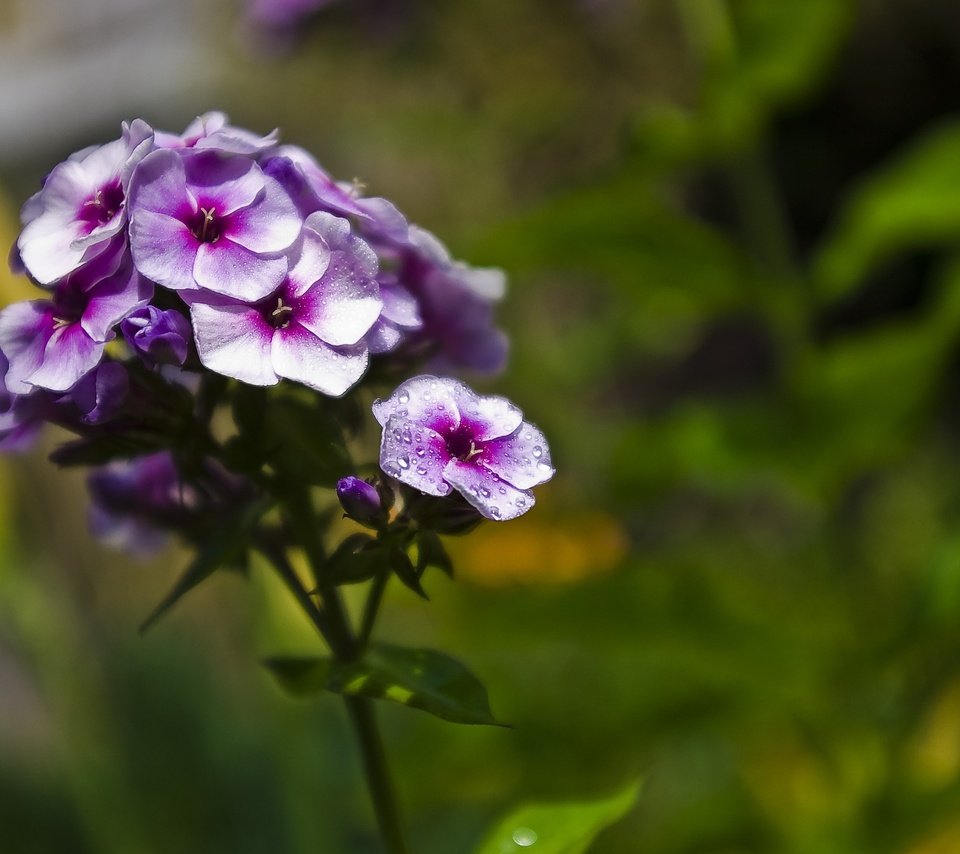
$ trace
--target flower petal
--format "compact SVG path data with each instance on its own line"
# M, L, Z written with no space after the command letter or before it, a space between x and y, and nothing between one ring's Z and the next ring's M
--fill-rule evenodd
M112 276L94 285L89 294L90 299L80 321L84 329L93 340L102 342L111 337L112 328L139 307L147 304L153 295L153 284L141 276L127 258L126 263Z
M228 155L212 150L203 150L179 155L171 151L174 157L182 157L186 182L201 207L214 207L218 217L226 216L251 205L257 200L264 188L264 176L259 167L249 157Z
M56 329L47 342L40 367L27 378L30 384L53 391L68 391L83 377L98 365L103 355L104 343L94 342L77 322Z
M534 425L524 421L514 434L484 443L479 462L511 484L521 489L528 489L549 480L555 472L552 463L549 448L542 432Z
M304 384L330 396L340 396L356 384L367 368L368 354L365 347L335 348L330 347L305 328L295 322L277 331L273 339L272 356L274 368L278 375Z
M193 277L198 285L209 290L247 301L256 301L269 295L278 287L285 277L287 270L287 257L264 258L222 236L217 242L199 244L193 270Z
M443 473L451 458L444 439L434 431L411 422L404 418L392 417L385 423L380 450L380 466L390 476L429 495L444 496L451 492L451 488L444 478Z
M212 371L255 385L275 385L280 380L272 366L271 349L274 330L253 307L242 305L209 304L194 301L190 308L198 354L202 364Z
M373 413L379 423L384 426L393 415L420 424L430 423L431 429L439 431L449 431L460 424L460 414L457 406L454 387L459 384L455 380L427 375L422 375L410 379L401 384L386 400L376 400L372 406Z
M45 346L54 331L53 306L49 301L38 300L16 303L0 311L0 350L10 363L5 378L6 389L13 394L29 394L33 389L26 379L41 366Z
M161 285L174 290L193 289L197 287L193 274L200 243L184 223L170 216L144 209L133 211L130 226L131 249L136 267L143 275Z
M151 153L141 161L131 179L128 195L128 208L131 213L131 220L136 212L151 211L173 216L183 212L196 213L197 209L196 201L187 189L185 168L182 158L176 151L161 149Z
M518 489L503 480L495 473L474 462L465 462L454 458L444 468L443 476L452 485L485 517L497 521L509 520L525 513L536 503L532 492Z
M474 441L483 442L512 434L520 425L523 419L521 410L504 397L494 396L479 396L463 384L457 384L454 388L454 394L461 416L461 422L468 421Z
M321 280L303 294L298 301L298 320L322 340L334 345L351 345L359 341L370 329L380 315L382 307L378 286L374 279L361 273L351 256L338 250L333 252L329 265Z
M294 203L276 180L261 174L260 179L264 186L263 196L256 201L236 211L229 216L226 232L231 240L254 252L261 253L276 253L288 249L296 240L301 231L302 219Z

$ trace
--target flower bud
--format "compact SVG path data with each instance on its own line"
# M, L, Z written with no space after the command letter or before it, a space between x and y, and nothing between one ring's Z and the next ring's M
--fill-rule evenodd
M382 513L383 509L380 496L376 488L369 483L354 476L348 476L339 480L337 487L337 494L340 502L347 516L362 524L368 525L376 520Z

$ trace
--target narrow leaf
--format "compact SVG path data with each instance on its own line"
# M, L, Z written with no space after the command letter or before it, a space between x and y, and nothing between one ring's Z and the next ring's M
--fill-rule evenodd
M598 800L524 805L505 816L476 850L475 854L506 854L528 850L543 854L583 854L602 831L622 818L635 805L640 789L640 783L633 783L610 797Z
M439 537L436 532L429 530L421 530L417 536L417 548L418 552L417 563L417 572L421 575L427 568L432 567L439 569L451 578L453 577L453 566L452 561Z
M263 662L284 689L295 696L308 696L326 690L336 693L387 700L425 711L446 720L458 723L504 726L492 716L486 690L480 681L459 662L436 651L381 644L371 646L361 659L350 662L321 658L274 658Z
M242 557L249 545L248 534L271 504L265 499L245 506L237 513L227 518L217 532L199 551L169 592L141 625L139 630L142 635L186 594L221 567Z

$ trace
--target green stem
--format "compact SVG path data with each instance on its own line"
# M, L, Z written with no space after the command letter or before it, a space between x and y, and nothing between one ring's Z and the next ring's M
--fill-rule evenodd
M343 695L350 720L361 748L365 776L373 804L380 833L388 854L406 854L407 850L402 833L396 798L393 790L382 741L376 721L373 701L362 697Z
M360 748L365 778L372 802L380 834L388 854L406 854L407 850L403 837L398 808L372 701L362 697L343 695L343 699ZM370 600L364 618L364 632L361 636L362 644L354 640L339 592L335 587L320 585L325 607L321 609L311 597L290 563L283 546L265 538L258 545L272 563L300 605L328 644L335 658L342 661L352 659L362 652L376 615L377 606L370 612ZM322 566L313 565L314 576L322 577ZM377 605L383 592L377 593Z
M373 580L365 605L359 633L357 641L358 649L362 651L367 647L376 620L386 587L389 581L391 573L387 570L382 570Z

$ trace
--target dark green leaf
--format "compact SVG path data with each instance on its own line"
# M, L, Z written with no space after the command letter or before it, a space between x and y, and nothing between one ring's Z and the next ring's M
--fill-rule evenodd
M395 550L389 553L388 560L390 567L402 583L424 599L429 599L421 584L422 571L415 567L406 553L401 550Z
M384 567L387 561L387 557L374 538L368 534L356 533L345 538L330 556L323 567L323 583L335 585L360 582L368 580Z
M502 854L532 850L540 854L584 854L602 830L624 817L635 804L640 789L639 783L633 783L608 798L597 800L525 805L506 815L476 850L475 854Z
M416 569L420 576L427 568L432 567L439 569L452 578L453 574L453 566L452 561L438 535L434 531L422 530L417 534L416 540L418 552Z
M112 461L129 459L151 453L169 446L169 439L163 435L140 431L135 431L95 435L75 440L61 445L50 454L50 461L61 467L103 465Z
M431 650L407 648L383 644L371 646L361 659L351 662L319 658L275 658L264 662L284 689L297 696L307 696L326 690L337 693L388 700L423 710L449 721L468 724L500 725L491 713L485 687L462 664L443 654Z
M144 633L186 594L220 568L237 561L243 560L249 544L249 533L270 506L270 502L264 499L245 506L238 512L225 518L222 525L217 529L214 536L201 546L197 554L170 591L141 625L140 632Z

